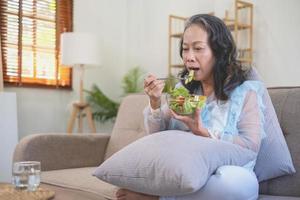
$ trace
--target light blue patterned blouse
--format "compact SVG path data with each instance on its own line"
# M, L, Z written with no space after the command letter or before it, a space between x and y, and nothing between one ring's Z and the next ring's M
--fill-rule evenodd
M259 108L259 112L261 123L261 139L266 136L265 132L263 128L264 121L264 117L263 113L264 109L264 105L262 101L262 97L264 93L264 87L261 81L254 81L246 81L242 84L236 88L234 90L231 94L228 102L224 105L228 105L227 112L228 112L227 121L226 118L222 118L226 121L223 128L223 131L221 131L220 139L228 141L232 141L234 135L238 135L240 133L237 129L237 124L241 115L242 109L245 101L246 95L249 91L254 91L257 95L257 101ZM217 128L216 119L211 117L213 112L210 112L214 106L213 102L209 102L201 113L203 123L206 128L210 129L214 129L215 123Z

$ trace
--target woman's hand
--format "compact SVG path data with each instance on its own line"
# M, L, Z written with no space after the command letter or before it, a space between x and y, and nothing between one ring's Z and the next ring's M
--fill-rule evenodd
M156 109L160 107L161 105L161 98L162 92L164 88L165 83L161 80L157 80L157 78L153 75L151 74L147 76L144 81L144 92L149 96L152 109Z
M181 121L187 125L193 134L198 135L205 137L210 137L210 135L207 129L203 127L202 121L200 113L201 112L199 108L197 108L194 113L193 117L189 116L185 116L176 114L173 110L170 109L170 111L173 117L176 119Z

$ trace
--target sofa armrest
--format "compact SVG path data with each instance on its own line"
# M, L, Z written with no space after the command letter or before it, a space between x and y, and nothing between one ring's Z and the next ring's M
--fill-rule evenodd
M99 164L103 162L104 157L108 141L109 141L110 135L106 134L90 134L78 135L56 134L33 134L35 135L30 135L22 139L17 145L14 152L13 161L27 161L32 160L41 162L42 170L44 171L62 169L82 167L98 166Z

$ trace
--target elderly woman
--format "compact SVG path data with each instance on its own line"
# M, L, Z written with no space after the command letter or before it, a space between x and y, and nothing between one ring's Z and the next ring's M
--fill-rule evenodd
M144 82L144 91L149 97L150 104L145 110L146 128L149 133L153 133L165 130L175 129L188 131L200 137L207 137L213 140L222 140L236 144L251 150L257 154L259 150L262 138L265 136L263 128L263 114L262 92L264 87L260 81L246 80L250 69L245 70L237 60L236 46L230 32L224 23L219 18L209 15L201 14L190 17L186 24L180 48L180 53L186 68L180 73L183 78L193 69L194 75L193 81L186 83L183 81L176 86L184 86L192 94L206 95L207 99L206 106L201 110L198 108L193 116L187 116L179 115L166 107L161 105L161 99L164 82L158 79L153 75L149 75ZM151 196L123 189L120 189L116 194L118 200L195 200L227 200L250 200L258 198L258 182L253 171L256 159L242 167L232 166L222 166L210 177L205 186L198 191L188 195L168 197Z

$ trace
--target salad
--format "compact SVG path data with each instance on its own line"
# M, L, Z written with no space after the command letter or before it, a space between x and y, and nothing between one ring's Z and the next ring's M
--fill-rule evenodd
M194 70L190 70L188 75L185 81L185 84L188 84L190 82L194 79Z
M178 114L183 115L189 115L194 113L197 107L198 108L203 108L205 104L206 100L206 96L198 95L193 95L189 94L189 92L185 87L181 86L181 87L176 88L169 94L168 99L169 108L171 109Z

